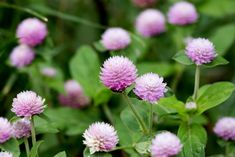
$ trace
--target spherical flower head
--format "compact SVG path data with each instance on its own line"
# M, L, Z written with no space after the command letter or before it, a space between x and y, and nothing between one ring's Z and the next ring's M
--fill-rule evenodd
M13 154L8 152L0 152L0 157L13 157Z
M235 118L229 117L225 117L220 119L219 119L215 125L214 129L213 129L216 135L224 139L225 140L235 140Z
M197 104L194 102L188 102L185 104L185 108L188 110L193 110L197 108Z
M82 142L90 149L90 153L93 154L93 153L102 151L106 152L111 150L116 147L117 144L119 140L117 134L117 133L114 128L114 127L109 124L102 122L97 122L92 124L91 124L88 129L84 132L83 137L86 139Z
M110 28L106 30L102 36L102 38L101 42L106 49L109 50L118 50L126 48L129 44L130 44L131 40L129 33L125 30L121 28Z
M60 103L61 104L68 107L75 108L79 108L86 107L90 102L90 101L89 97L88 97L83 94L75 96L76 95L72 96L74 95L64 95L60 94L58 98Z
M11 138L12 132L12 127L9 121L5 118L0 117L0 144L4 143L5 142Z
M155 4L157 0L132 0L135 5L139 7L146 7L151 6Z
M200 38L195 38L197 39L193 39L191 42L187 44L186 49L186 54L196 65L200 65L204 64L209 63L217 56L213 43L211 43L208 39Z
M133 90L136 95L140 98L151 103L153 103L157 101L165 95L163 94L167 91L166 87L166 83L163 83L163 78L156 74L152 73L147 73L137 78L135 82L135 86L134 90Z
M41 98L43 97L38 96L35 92L31 91L24 91L20 93L18 93L16 98L13 99L12 107L11 111L15 113L17 116L22 117L31 117L31 116L39 114L43 112L45 107L44 102L45 100Z
M168 13L168 19L169 23L177 25L185 25L193 23L197 21L198 17L197 11L196 10L193 4L192 4L188 2L182 1L183 2L178 2L173 5L170 9Z
M154 9L148 9L140 13L136 20L136 28L139 33L143 36L145 37L149 37L160 34L161 33L165 32L166 28L165 23L165 18L163 14L158 10Z
M67 94L67 95L71 95L75 96L77 95L81 95L83 92L82 88L78 82L74 80L70 80L66 81L64 85L65 91Z
M107 59L104 63L100 73L100 78L104 85L110 89L117 92L121 92L123 91L134 82L137 76L137 71L136 67L128 58L121 56L115 56Z
M155 136L155 137L152 141L151 149L151 153L152 157L169 157L177 155L181 150L182 149L182 145L179 138L174 134L171 133L167 131L165 132L163 132Z
M31 124L29 119L25 118L21 119L20 119L16 121L12 124L13 135L14 137L19 139L25 137L29 137L31 134Z
M12 65L16 67L21 68L29 64L31 64L31 63L35 57L35 53L33 49L26 45L20 45L16 47L15 47L11 53L10 56L10 61Z
M55 68L51 67L45 67L41 69L41 74L48 77L55 77L57 72Z
M47 29L46 24L35 18L30 18L23 20L18 26L17 30L16 35L19 40L19 41L21 44L25 44L33 47L34 46L41 44L47 35Z

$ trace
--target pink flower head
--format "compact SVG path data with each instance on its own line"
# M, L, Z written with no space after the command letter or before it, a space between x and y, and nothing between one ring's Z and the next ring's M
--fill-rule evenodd
M200 38L193 39L193 40L187 44L186 49L186 54L196 65L200 65L204 64L209 63L215 58L217 54L216 55L215 49L213 43L212 43L207 39L201 38Z
M30 120L26 118L22 118L24 119L20 119L14 122L12 126L13 131L13 135L15 138L19 138L28 137L31 135L31 127Z
M214 127L214 131L216 135L224 139L225 140L235 140L235 118L231 117L225 117L220 119L219 119L215 125Z
M146 7L151 6L155 4L157 0L132 0L135 5L139 7Z
M165 92L167 91L166 87L166 83L163 83L163 78L156 74L152 73L147 73L142 76L138 77L135 82L135 86L134 90L133 90L136 95L140 98L151 103L153 103L157 101L162 97L163 97Z
M143 36L145 37L149 37L160 34L160 33L165 32L166 28L165 23L165 18L163 14L158 10L154 9L148 9L140 13L136 20L136 28L139 33Z
M10 123L6 118L0 117L0 144L4 143L5 142L11 138L12 132L12 128Z
M17 116L22 117L31 117L31 116L39 114L43 112L45 107L44 102L46 100L41 98L43 97L38 96L35 92L31 91L24 91L18 94L17 93L17 97L13 99L12 107L11 111L15 113Z
M59 101L62 105L74 108L81 108L87 106L90 102L90 101L89 97L88 97L83 94L77 96L69 95L61 95L63 94L59 95Z
M45 76L50 77L54 77L55 76L57 72L55 68L51 67L45 67L41 69L41 74L43 74Z
M19 41L21 44L25 44L33 47L34 46L41 44L47 35L47 29L46 24L35 18L30 18L23 20L18 26L17 30L16 35L19 40Z
M8 152L0 152L0 157L13 157L13 154Z
M165 132L163 132L155 136L155 137L152 141L151 149L151 153L152 157L169 157L177 155L181 150L182 149L182 145L179 138L174 134L171 133L167 131Z
M78 82L74 80L69 80L65 82L64 89L65 87L65 92L69 95L81 95L83 92L82 88Z
M111 150L116 147L117 144L119 140L117 134L117 133L114 128L114 127L109 124L102 122L97 122L92 124L91 124L88 129L84 132L83 137L86 139L82 142L90 149L90 153L93 154L93 153L102 151L106 152Z
M169 23L177 25L184 25L193 23L197 21L198 17L197 11L196 10L193 4L192 4L188 2L182 1L174 4L170 9L168 13L168 19Z
M137 76L137 70L135 66L128 58L121 56L115 56L107 59L104 63L100 73L100 78L104 85L110 89L117 92L121 92L124 90L134 82Z
M10 56L10 61L13 66L20 68L25 66L29 64L31 64L31 63L35 57L35 53L33 49L26 45L20 45L16 47L15 47L11 53Z
M126 48L129 44L130 44L131 40L129 33L125 30L121 28L110 28L106 30L102 36L102 40L101 42L106 49L111 50L118 50Z

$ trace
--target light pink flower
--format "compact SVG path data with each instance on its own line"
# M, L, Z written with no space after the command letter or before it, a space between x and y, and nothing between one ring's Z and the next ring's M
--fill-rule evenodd
M135 5L139 7L146 7L151 6L155 4L157 0L132 0Z
M215 125L214 127L214 131L216 134L218 136L224 139L225 140L235 140L235 118L231 117L224 117L220 119L219 119Z
M0 117L0 144L1 144L7 141L11 138L12 134L12 127L10 123L6 118Z
M8 152L0 152L0 157L13 157L13 154Z
M31 124L29 119L25 118L21 119L20 119L16 121L12 124L13 136L17 138L29 137L31 134Z
M56 76L57 72L55 68L51 67L45 67L41 69L41 74L43 74L43 75L48 77L52 77Z

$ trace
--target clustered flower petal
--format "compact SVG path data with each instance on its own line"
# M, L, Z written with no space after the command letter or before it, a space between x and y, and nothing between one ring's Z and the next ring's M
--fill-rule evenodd
M166 87L166 83L163 83L163 78L156 74L152 73L147 73L137 78L135 82L135 86L134 90L133 90L136 95L140 98L151 103L153 103L157 101L165 95L163 94L167 91Z
M129 44L130 44L131 40L129 33L125 30L121 28L110 28L106 30L102 36L102 38L101 42L106 49L111 50L118 50L126 48Z
M134 82L137 76L137 70L135 66L128 58L121 56L115 56L107 59L104 63L100 73L100 78L104 85L110 89L117 92L120 92L124 90Z
M0 152L0 157L13 157L13 154L8 152Z
M188 2L182 1L183 2L178 2L173 5L170 9L168 13L168 19L169 23L177 25L184 25L193 23L197 21L198 17L198 15L196 9L193 4L192 4Z
M132 0L135 5L139 7L146 7L151 6L155 4L157 0Z
M149 37L160 34L161 33L165 32L166 28L165 23L165 18L163 14L158 10L154 9L148 9L140 13L136 20L136 28L139 33L143 36L145 37Z
M214 131L216 135L224 139L225 140L235 140L235 118L231 117L224 117L220 119L219 119L215 125L214 127Z
M31 134L31 124L29 119L25 118L21 119L20 119L16 121L12 124L13 135L14 137L20 139L18 138L29 137Z
M0 117L0 144L4 143L5 142L11 138L12 132L12 127L10 123L6 118Z
M88 129L84 132L83 137L86 139L82 142L90 149L90 153L92 154L96 152L105 151L103 152L109 151L116 147L117 144L119 140L116 132L114 128L114 127L109 124L102 122L98 122L91 124Z
M200 65L204 64L209 63L215 58L217 54L216 55L215 49L213 43L211 43L208 39L200 38L195 38L197 39L193 39L190 43L187 44L186 49L186 54L196 65Z
M171 133L167 131L165 132L163 132L155 136L155 137L152 141L151 149L151 153L152 157L169 157L177 155L181 150L182 149L182 145L179 138L174 134Z
M10 61L13 66L20 68L25 66L29 64L31 64L31 63L35 57L35 53L33 49L26 45L20 45L16 47L15 47L11 53L10 56Z
M50 77L54 77L57 73L56 69L52 67L45 67L41 69L41 74L43 74L45 76Z
M18 116L21 117L31 117L31 116L39 114L43 112L45 107L44 103L44 99L41 98L43 97L38 96L35 92L31 91L24 91L20 93L18 93L16 98L13 99L12 108L11 110Z
M47 29L46 24L35 18L29 18L24 20L23 20L18 26L17 30L16 35L19 40L19 42L22 44L27 44L25 45L33 46L32 47L42 43L42 42L45 38L47 35Z

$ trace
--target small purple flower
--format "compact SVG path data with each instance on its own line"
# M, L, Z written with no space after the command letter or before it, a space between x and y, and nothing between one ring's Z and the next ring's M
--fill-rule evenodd
M190 42L187 44L186 49L186 54L196 65L200 65L208 63L210 63L217 55L215 51L214 45L207 39L201 38L197 38L195 39L194 39Z
M55 77L57 73L56 69L52 67L45 67L41 69L41 74L45 75L43 76L51 77Z
M69 80L65 82L64 89L65 87L65 92L69 95L81 95L83 92L82 88L78 82L74 80Z
M37 45L41 44L47 35L47 29L46 24L35 18L30 18L23 20L18 26L17 30L16 35L19 40L19 41L21 44L25 44L33 47Z
M179 138L174 134L171 133L167 131L165 132L163 132L155 136L155 137L152 141L151 149L151 153L152 157L169 157L177 155L181 150L182 149L182 145Z
M128 58L121 56L115 56L107 59L104 63L100 73L100 78L104 85L110 89L117 92L121 92L124 90L134 82L137 76L137 70L135 66Z
M6 118L0 117L0 144L4 143L5 142L11 138L12 132L12 127L10 123Z
M164 94L167 90L166 87L166 83L163 83L163 78L156 74L152 73L147 73L137 78L135 82L135 86L134 90L133 90L136 95L140 98L151 103L154 103L164 96Z
M11 111L15 113L17 116L22 117L31 117L31 116L39 114L43 112L45 107L44 102L46 100L41 98L43 97L38 96L35 92L31 91L24 91L18 94L17 93L17 97L13 99L12 107Z
M31 63L35 57L35 53L33 49L26 45L20 45L16 47L15 47L11 53L10 56L10 61L12 65L18 68L21 68L29 64L31 64Z
M156 35L157 35L166 31L165 21L165 17L164 16L159 10L153 9L148 9L140 13L136 20L136 28L139 33L143 36L146 37L150 37Z
M117 134L117 133L114 128L114 127L109 124L102 122L97 122L92 124L91 124L88 129L84 132L83 137L86 139L82 142L90 149L90 153L93 154L93 153L102 151L106 152L111 150L116 147L117 144L119 140Z
M235 140L235 118L231 117L224 117L220 119L219 119L215 125L213 131L214 129L215 134L220 137L224 139L225 140Z
M29 119L25 118L21 119L20 119L16 121L12 124L13 135L14 137L19 139L25 137L29 137L31 134L31 124Z
M168 19L169 23L177 25L184 25L193 23L197 21L198 17L197 11L196 10L193 4L192 4L188 2L182 1L183 2L178 2L173 5L170 9L168 13Z
M110 28L106 30L102 36L102 38L101 42L106 49L111 50L118 50L126 48L129 44L130 44L131 40L129 33L125 30L121 28Z
M135 5L139 7L146 7L151 6L155 4L157 0L132 0Z
M8 152L0 152L0 157L13 157L13 154Z
M58 100L59 98L59 101L62 105L74 108L81 108L87 106L90 102L90 101L89 97L88 97L83 94L77 96L69 95L64 95L60 94Z

